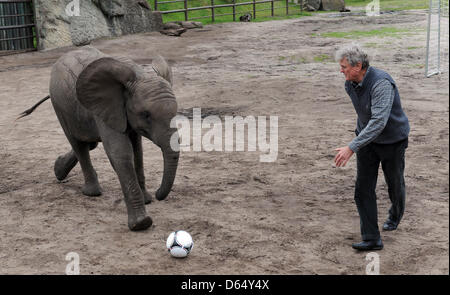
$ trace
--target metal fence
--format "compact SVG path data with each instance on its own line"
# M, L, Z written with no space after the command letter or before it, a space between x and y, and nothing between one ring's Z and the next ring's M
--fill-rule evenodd
M194 7L188 7L188 1L189 0L176 0L164 1L154 0L154 9L161 12L163 14L184 13L184 17L185 21L206 18L211 18L212 22L216 21L216 17L227 16L233 16L233 21L236 21L236 16L248 13L252 14L252 19L257 18L257 12L267 11L271 11L270 15L271 17L275 16L275 10L279 9L283 9L285 15L303 12L303 0L295 0L295 4L290 2L289 0L255 0L244 2L239 2L239 0L230 0L231 3L227 4L215 4L215 0L210 0L210 5L200 6L190 5ZM160 10L162 4L173 4L175 3L183 3L184 7L179 9L165 10ZM212 14L205 16L190 17L188 12L198 11L201 10L210 10ZM217 10L223 8L231 8L231 13L217 13ZM247 11L240 11L238 12L236 8L242 6L250 6L251 8ZM257 4L270 4L270 8L257 9ZM277 3L282 3L282 5L278 5ZM189 1L194 2L190 0Z
M37 39L36 30L33 0L0 0L0 55L25 51L36 50L37 46Z
M449 27L449 0L429 0L428 22L427 31L427 46L426 55L425 74L427 77L449 71Z

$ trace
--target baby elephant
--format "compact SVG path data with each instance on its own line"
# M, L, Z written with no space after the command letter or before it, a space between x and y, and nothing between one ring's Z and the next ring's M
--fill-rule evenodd
M52 68L50 84L50 95L28 110L22 113L22 117L28 115L45 100L50 98L59 121L72 148L68 153L57 158L53 169L58 180L64 180L76 163L80 162L85 182L81 192L88 196L97 196L102 194L96 173L91 163L89 152L102 142L110 162L118 176L124 196L128 214L128 225L131 230L144 230L151 226L152 220L146 213L145 205L151 202L151 196L146 189L143 165L142 136L148 138L161 148L164 160L164 171L161 184L155 195L158 200L164 200L171 190L175 177L179 158L177 130L170 126L171 119L177 114L177 104L172 88L172 72L165 60L159 56L154 59L152 64L154 71L144 72L140 66L128 59L116 58L106 55L92 47L87 46L63 55Z

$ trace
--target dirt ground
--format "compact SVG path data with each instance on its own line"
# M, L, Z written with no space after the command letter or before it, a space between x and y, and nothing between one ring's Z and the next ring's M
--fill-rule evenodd
M76 47L0 57L0 273L5 274L64 274L68 262L64 258L69 251L79 253L81 274L366 274L366 253L355 252L350 245L360 240L359 218L353 199L356 161L354 156L344 168L334 168L334 149L348 144L354 136L356 114L344 88L344 79L333 59L336 48L352 39L323 37L314 33L358 30L365 31L386 27L409 30L401 34L366 37L356 40L370 52L373 65L389 72L398 84L404 109L410 120L411 130L406 157L407 204L404 218L396 232L382 232L385 249L379 252L381 274L449 274L449 101L448 74L424 78L426 31L426 14L418 10L371 17L357 16L335 17L326 14L298 19L253 23L231 23L211 25L184 33L181 37L169 37L156 32L94 41L91 45L110 55L125 55L148 69L153 55L159 53L166 57L173 67L175 92L181 113L189 113L193 107L200 107L212 114L242 116L278 116L279 132L278 159L272 163L259 163L259 152L182 152L173 190L166 201L150 203L147 209L155 224L143 233L128 231L126 210L118 180L100 144L91 154L103 191L103 196L92 198L81 195L83 177L78 164L63 183L58 182L53 173L54 159L70 149L50 102L43 103L31 116L14 122L17 115L47 95L51 67L58 57ZM170 231L184 228L194 237L195 247L187 259L172 259L165 249L165 241ZM145 169L149 191L155 191L162 178L162 153L147 139L144 143ZM385 220L390 204L384 179L380 168L378 187L379 226Z

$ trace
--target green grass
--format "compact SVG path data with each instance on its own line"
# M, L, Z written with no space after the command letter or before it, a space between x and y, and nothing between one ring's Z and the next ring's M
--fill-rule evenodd
M372 42L368 42L363 45L367 48L378 48L380 45L378 43Z
M319 54L321 55L314 56L313 60L316 62L320 62L322 63L334 60L328 55L326 54Z
M330 56L326 54L318 54L313 57L312 60L301 56L296 55L288 56L280 56L279 55L278 60L282 62L286 62L294 64L303 64L312 62L321 63L333 62L334 61L333 57Z
M296 18L304 16L310 16L319 13L329 13L324 11L314 12L304 12L300 13L300 8L297 4L289 2L289 15L286 15L285 0L274 2L274 17L271 16L271 3L256 4L256 18L252 18L252 22L258 22L271 20ZM380 11L397 10L424 9L428 8L429 0L380 0ZM188 16L189 20L198 21L207 24L213 23L211 16L211 9L202 9L204 10L190 11ZM184 9L184 2L172 3L158 4L158 10L163 11L179 9ZM163 22L178 21L185 21L184 11L179 13L163 14ZM374 0L345 0L346 7L359 7L362 9ZM253 16L253 5L236 6L236 21L239 21L239 16L250 12ZM188 8L211 5L211 0L188 0ZM232 14L228 16L216 16L214 23L233 22ZM215 15L232 13L232 6L225 8L215 8ZM214 0L215 5L232 4L232 0ZM147 0L154 10L155 0ZM251 0L236 0L236 3L247 2L251 2ZM266 9L263 11L257 11L262 9Z
M300 56L294 55L292 56L279 56L278 59L280 61L285 61L290 63L299 64L303 64L308 62L306 58Z
M384 28L366 31L360 31L356 30L352 31L336 32L326 32L324 33L312 34L313 37L321 37L342 38L355 39L369 37L375 37L373 36L382 37L397 36L397 35L406 33L411 32L411 29L401 29L393 27L384 27ZM373 43L369 44L373 46L377 46Z
M254 16L251 22L258 22L279 19L287 19L313 15L311 13L305 12L300 13L300 7L294 3L289 3L289 15L286 15L285 1L276 1L274 4L274 17L271 16L271 3L256 4L256 19ZM212 13L211 9L204 9L202 10L190 11L188 16L190 21L198 21L207 24L213 23L211 17ZM216 16L222 14L230 14L234 11L232 7L227 7L223 8L215 8L215 19L214 23L233 22L233 15L223 16ZM177 13L163 14L163 21L164 23L172 21L185 21L185 16L184 12ZM163 11L180 9L184 9L184 5L183 1L178 3L170 3L162 4L158 3L158 10ZM253 5L236 6L236 21L239 21L239 16L250 12L253 16ZM188 8L211 5L211 0L188 0ZM232 4L232 0L214 0L215 5ZM147 0L153 9L155 0ZM251 0L236 0L236 3L247 2L251 2ZM258 10L266 9L263 11L258 11Z
M428 8L429 4L429 0L380 0L380 7L381 11L394 10L403 10L420 9L424 9ZM364 7L373 1L371 0L345 0L346 6L349 7Z
M410 68L422 69L425 68L425 64L412 64L407 66L411 67Z

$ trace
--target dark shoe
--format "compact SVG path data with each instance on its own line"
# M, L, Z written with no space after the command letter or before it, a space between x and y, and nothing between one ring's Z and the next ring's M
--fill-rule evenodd
M383 225L383 230L386 231L392 231L397 229L398 224L394 222L390 219L388 218Z
M376 240L371 240L365 241L358 243L352 244L352 248L361 251L379 250L383 249L383 244L380 237L380 239Z

